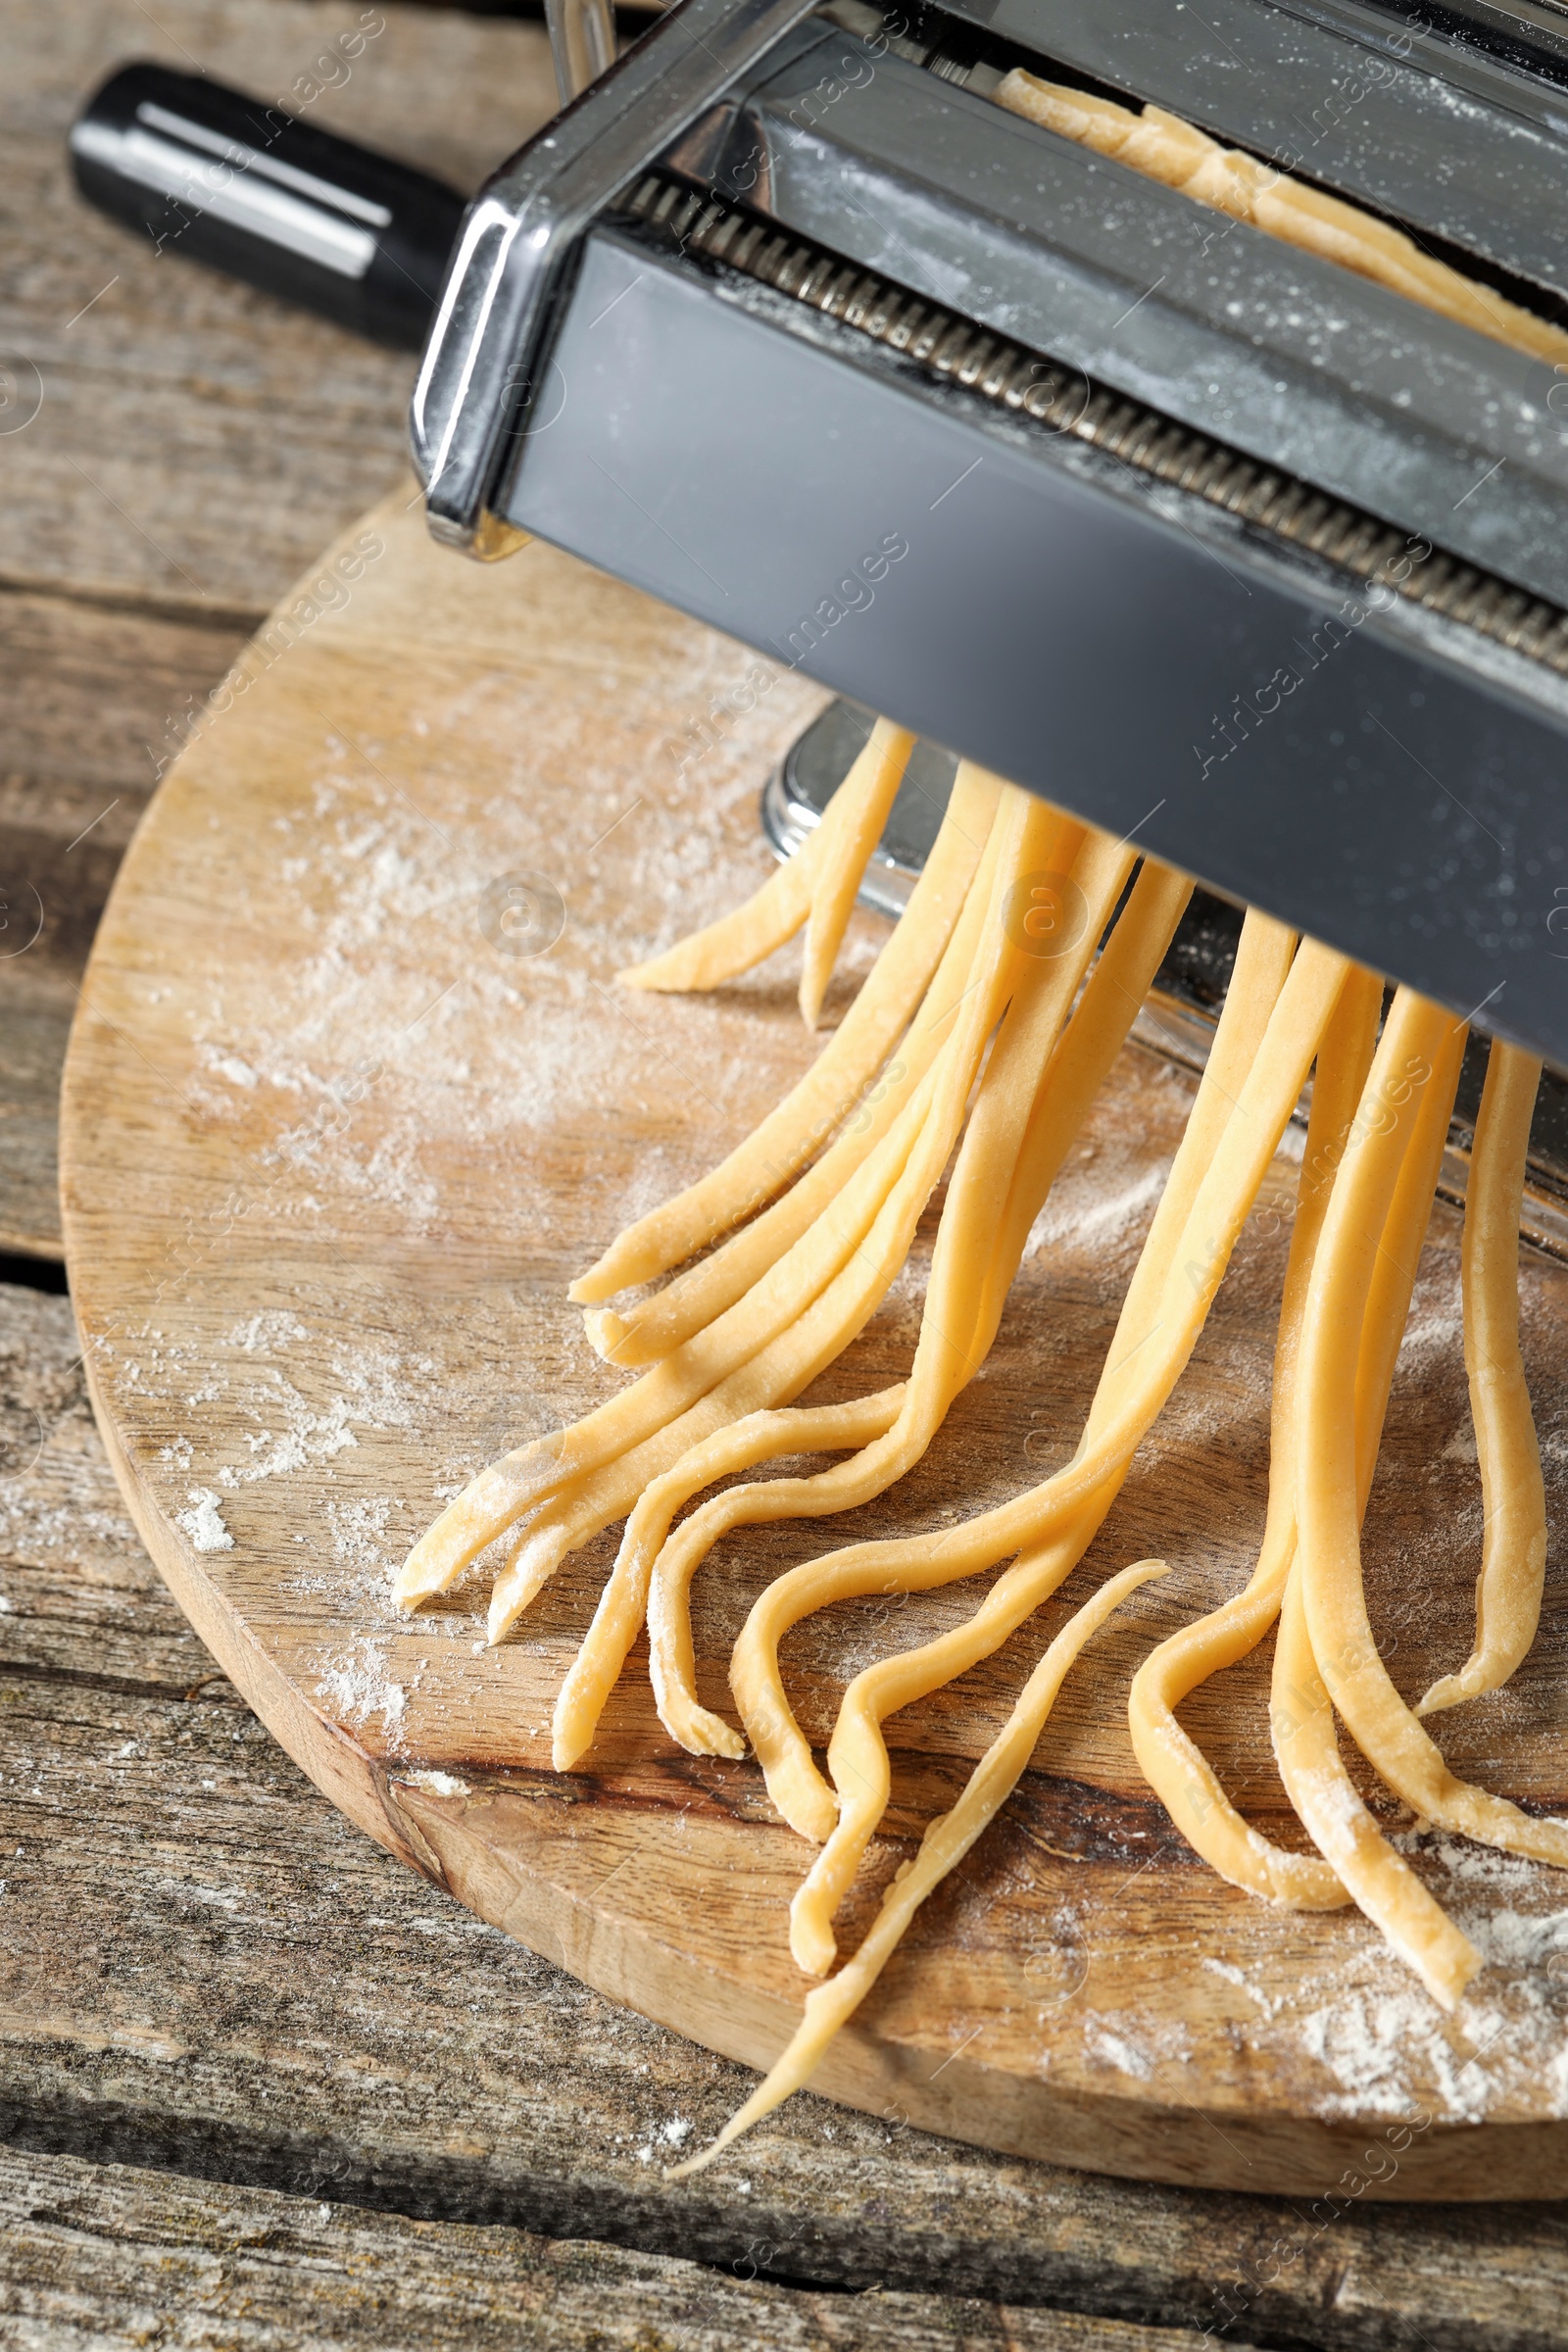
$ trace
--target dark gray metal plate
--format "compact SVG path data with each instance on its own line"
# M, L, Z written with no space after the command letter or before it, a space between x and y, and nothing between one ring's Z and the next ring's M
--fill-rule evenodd
M1219 213L913 66L835 31L767 75L705 157L716 187L850 260L1391 521L1558 604L1568 604L1568 381L1546 365ZM1553 149L1555 176L1536 199L1559 257L1568 253L1568 150ZM1248 0L1248 15L1295 34L1310 28ZM1032 21L1054 15L1044 5L1012 3Z
M548 429L528 436L505 497L508 517L1118 833L1125 833L1227 896L1267 909L1568 1064L1568 716L1550 680L1539 711L1512 697L1507 659L1476 673L1464 630L1428 624L1427 642L1454 654L1447 667L1424 652L1408 612L1369 612L1168 496L1156 505L1090 452L995 419L967 399L935 391L853 334L745 281L724 285L618 231L595 232L554 351L563 396ZM1242 695L1255 715L1246 738L1223 718Z

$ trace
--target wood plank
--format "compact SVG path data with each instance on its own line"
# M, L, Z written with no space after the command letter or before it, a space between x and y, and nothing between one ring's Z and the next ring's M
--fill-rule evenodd
M210 2346L217 2330L232 2352L262 2352L282 2345L399 2347L399 2352L479 2352L526 2341L546 2352L647 2352L651 2345L718 2352L743 2344L762 2352L822 2352L842 2345L862 2352L1184 2352L1191 2335L1085 2317L873 2289L858 2295L814 2295L660 2256L578 2241L552 2241L514 2229L432 2225L327 2202L172 2179L166 2174L0 2152L0 2342L48 2350Z
M1366 2352L1530 2352L1558 2342L1568 2273L1563 2208L1375 2209L1326 2178L1314 2203L1158 2190L1004 2159L808 2098L792 2101L750 2145L745 2164L667 2190L657 2173L675 2122L706 2129L745 2090L745 2073L622 2011L475 1920L349 1827L265 1734L192 1636L130 1527L90 1416L69 1301L0 1287L0 1921L9 1962L0 2022L0 2141L22 2149L147 2166L444 2221L506 2224L739 2267L860 2290L875 2286L1044 2305L1186 2328L1232 2312L1240 2334Z
M72 5L13 13L0 109L6 166L0 185L0 347L39 370L43 404L31 424L0 441L5 494L0 578L138 593L176 605L267 611L343 522L403 475L413 358L361 344L332 326L153 248L81 205L70 186L63 142L81 98L116 66L141 56L208 73L273 101L326 77L318 63L340 28L302 0L171 0L148 12L130 0L72 0ZM389 5L374 12L386 24L307 110L309 120L420 164L468 189L555 109L544 28Z
M256 624L246 612L177 612L129 599L95 603L64 592L0 591L0 881L6 901L6 930L0 938L0 1250L60 1256L56 1134L60 1075L81 969L122 855L158 777L172 760L207 694L230 665Z
M0 888L9 914L0 945L0 1250L60 1256L55 1138L59 1077L81 966L119 858L157 775L246 638L322 543L407 468L405 416L414 364L152 248L88 210L71 188L63 142L80 100L117 65L147 55L292 101L319 83L309 118L427 166L466 188L553 111L547 40L539 24L490 24L393 5L358 57L321 65L344 29L297 0L173 0L150 13L130 0L12 11L0 103L0 350L38 372L43 404L29 425L0 436ZM37 902L43 900L43 937L22 957L5 950ZM70 845L111 801L118 804L78 848Z

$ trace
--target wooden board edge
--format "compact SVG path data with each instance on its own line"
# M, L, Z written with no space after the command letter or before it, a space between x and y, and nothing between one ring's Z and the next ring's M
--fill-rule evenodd
M1448 2126L1420 2132L1385 2120L1255 2119L1122 2098L1057 2094L1044 2078L1029 2085L962 2055L934 2066L930 2049L883 2041L854 2022L840 2034L811 2087L840 2104L956 2140L973 2140L959 2120L967 2111L993 2118L984 2145L1005 2156L1170 2186L1357 2201L1496 2202L1550 2198L1559 2192L1542 2182L1560 2165L1568 2130L1553 2124ZM603 1914L571 1888L519 1880L485 1828L494 1797L480 1786L467 1796L442 1796L413 1786L395 1787L389 1800L439 1863L439 1881L475 1912L585 1983L723 2057L764 2073L799 2023L799 2010L755 1988L722 1987L728 2017L701 1968ZM1478 2189L1469 2158L1470 2134L1485 2130L1489 2154L1487 2183Z
M118 1485L154 1565L199 1637L271 1735L326 1797L359 1829L471 1911L601 1993L722 2057L764 2072L799 2023L799 2010L757 1989L725 1988L733 2020L726 2021L707 1973L560 1884L520 1879L485 1831L494 1799L508 1793L505 1777L480 1778L467 1796L447 1798L418 1788L406 1776L416 1765L386 1767L306 1702L224 1603L137 1478L97 1386L89 1348L83 1362L89 1397ZM950 2138L972 2139L959 2121L964 2112L988 2111L995 2125L983 2144L1005 2156L1171 2186L1314 2198L1341 2194L1352 2175L1358 2201L1496 2202L1551 2199L1568 2128L1549 2124L1452 2126L1411 2134L1392 2175L1385 2173L1376 2147L1383 2126L1303 2118L1256 2120L1228 2114L1195 2136L1188 2108L1055 2094L1044 2080L1027 2085L961 2055L932 2072L928 2050L883 2041L853 2023L839 2036L812 2087L841 2104ZM1489 2163L1479 2188L1462 2142L1485 2130Z
M930 2051L849 2028L817 2078L822 2093L846 2105L1029 2160L1176 2186L1321 2197L1350 2174L1357 2199L1488 2202L1550 2198L1568 2140L1568 2122L1448 2124L1415 2134L1386 2179L1360 2176L1387 2125L1375 2116L1349 2123L1303 2116L1263 2118L1054 2090L1043 2077L1027 2082L961 2055L929 2072ZM765 2069L800 2019L797 2006L750 1988L743 2002L728 1988L740 2024L726 2032L707 1971L553 1881L520 1882L484 1832L485 1807L508 1786L502 1776L480 1781L469 1799L446 1800L412 1786L308 1702L223 1598L141 1482L99 1387L89 1336L83 1357L89 1398L119 1488L154 1565L202 1641L287 1754L358 1828L487 1921L608 1996L727 2058ZM86 1032L94 1017L94 984L113 930L117 899L151 851L163 788L151 800L122 864L78 998L61 1094L61 1202L66 1261L74 1287L87 1240L73 1212L73 1137L91 1108ZM334 542L334 550L403 503L401 493L382 502ZM1485 2176L1478 2180L1467 2150L1474 2132L1486 2132ZM983 2140L956 2121L965 2108L990 2118ZM1194 2114L1211 2128L1194 2134Z

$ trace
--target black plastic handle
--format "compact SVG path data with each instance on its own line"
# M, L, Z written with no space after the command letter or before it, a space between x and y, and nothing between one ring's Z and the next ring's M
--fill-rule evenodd
M466 202L444 182L205 77L139 63L119 71L97 91L72 128L70 148L76 185L92 205L148 236L157 250L206 262L267 292L311 308L375 342L415 351L422 346Z

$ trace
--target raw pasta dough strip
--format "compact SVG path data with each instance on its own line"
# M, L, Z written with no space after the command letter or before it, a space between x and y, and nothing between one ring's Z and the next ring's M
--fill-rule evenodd
M791 1401L857 1336L882 1296L865 1288L861 1255L856 1250L800 1322L787 1327L755 1356L651 1437L596 1469L568 1480L544 1504L526 1508L522 1530L493 1589L489 1614L489 1640L498 1642L569 1553L631 1509L646 1485L670 1471L690 1446L702 1444L732 1420ZM911 1099L903 1105L890 1137L884 1176L889 1190L903 1169L930 1105L937 1073L927 1067Z
M840 1800L839 1821L791 1905L791 1944L798 1965L811 1973L824 1974L835 1952L832 1921L886 1807L891 1788L891 1764L881 1727L887 1716L926 1695L994 1651L1059 1587L1088 1549L1115 1498L1131 1457L1130 1449L1116 1472L1086 1504L1062 1513L1062 1522L1004 1574L970 1620L930 1642L880 1662L857 1676L845 1694L829 1747L829 1766ZM1173 1250L1169 1223L1149 1235L1139 1264L1163 1276L1157 1307L1149 1281L1133 1283L1088 1419L1079 1458L1094 1447L1146 1376L1145 1349L1170 1311L1171 1283L1195 1233L1203 1223L1194 1183L1205 1141L1200 1128L1196 1143L1185 1143L1166 1192L1191 1204L1180 1241ZM1332 998L1318 1020L1331 1017ZM1236 1114L1246 1116L1246 1093Z
M803 2023L765 2079L708 2148L669 2172L669 2179L689 2177L707 2166L721 2150L811 2079L829 2044L877 1981L922 1902L968 1852L1011 1793L1031 1758L1065 1676L1092 1635L1134 1589L1167 1572L1163 1562L1146 1559L1124 1570L1085 1602L1054 1639L1029 1678L1001 1733L978 1764L955 1805L927 1827L916 1858L902 1866L883 1895L881 1911L852 1960L829 1982L807 1994Z
M754 1607L732 1659L732 1687L775 1802L788 1820L812 1819L818 1775L784 1695L776 1649L785 1631L824 1604L873 1591L925 1590L976 1573L1014 1551L1054 1542L1088 1506L1108 1497L1186 1364L1239 1232L1295 1103L1346 970L1344 959L1309 942L1299 952L1269 1017L1262 1045L1198 1188L1176 1248L1156 1262L1164 1279L1149 1334L1135 1356L1114 1357L1104 1377L1113 1400L1102 1427L1064 1469L1033 1491L947 1532L846 1547L778 1578ZM1145 1314L1150 1286L1135 1276L1123 1313Z
M498 1642L572 1549L631 1509L646 1486L676 1471L689 1447L703 1446L731 1421L792 1400L858 1333L886 1291L886 1278L876 1274L909 1211L906 1200L884 1205L866 1248L856 1251L800 1322L785 1329L758 1355L651 1439L570 1485L525 1528L493 1589L489 1614L489 1639ZM621 1589L645 1590L649 1565L668 1527L665 1521L645 1561L641 1548L657 1521L646 1514L628 1532L612 1574ZM703 1711L689 1693L687 1742L700 1752L740 1753L740 1742L721 1719ZM938 1072L929 1067L898 1121L893 1143L903 1166L929 1106ZM954 993L947 1011L956 1010L981 926L965 919L948 952L969 943L969 961L944 965L940 974ZM565 1742L579 1755L591 1739L594 1721L573 1707ZM598 1675L585 1664L591 1689ZM606 1624L622 1623L617 1609Z
M553 1761L556 1771L568 1771L591 1743L600 1716L645 1620L649 1575L655 1554L677 1510L708 1483L782 1455L858 1446L886 1430L898 1413L905 1388L901 1385L834 1406L757 1411L718 1430L703 1444L689 1446L665 1475L645 1485L633 1509L612 1576L605 1586L591 1627L559 1692L554 1715Z
M648 1487L680 1469L686 1456L740 1419L791 1403L858 1336L885 1294L888 1239L904 1210L897 1200L884 1208L865 1249L858 1250L802 1318L655 1436L584 1478L572 1481L530 1518L493 1588L488 1620L489 1640L498 1642L569 1553L615 1520L626 1518ZM625 1536L612 1578L637 1578L641 1590L665 1530L647 1517ZM710 1717L710 1752L741 1753L741 1744L719 1718ZM592 1739L593 1721L579 1721L578 1755ZM652 1537L652 1546L644 1560L639 1547Z
M1124 908L1101 953L1038 1094L1001 1216L978 1308L977 1329L995 1331L1031 1230L1050 1194L1071 1141L1076 1137L1147 997L1192 895L1192 885L1184 876L1146 858ZM1289 959L1288 935L1271 925L1280 956L1281 983Z
M1249 1651L1275 1621L1297 1551L1295 1450L1300 1330L1313 1255L1344 1147L1359 1131L1361 1089L1372 1059L1382 984L1371 974L1359 974L1360 1007L1349 993L1343 1010L1362 1023L1360 1042L1342 1059L1321 1057L1302 1179L1316 1176L1314 1213L1297 1221L1282 1315L1268 1524L1258 1569L1244 1594L1160 1646L1134 1677L1129 1717L1141 1764L1179 1827L1219 1873L1269 1901L1325 1909L1349 1898L1332 1867L1274 1845L1249 1827L1229 1801L1211 1769L1169 1712L1200 1680ZM1448 1068L1428 1082L1381 1236L1367 1312L1360 1336L1355 1379L1357 1520L1365 1513L1395 1369L1445 1146L1462 1037L1456 1033ZM1360 1803L1341 1765L1342 1792L1327 1810L1332 1824ZM1301 1705L1282 1690L1276 1659L1277 1722ZM1306 1802L1328 1770L1316 1741L1318 1782L1304 1787Z
M1107 1361L1114 1364L1132 1355L1147 1337L1170 1256L1258 1049L1289 971L1295 935L1253 911L1244 925L1231 986L1180 1147L1127 1294ZM808 1564L775 1582L755 1605L733 1655L730 1683L761 1762L774 1804L803 1835L831 1814L834 1801L787 1703L777 1652L782 1633L820 1603L814 1595L826 1580L829 1599L897 1587L911 1553L907 1544L858 1545ZM1120 976L1102 963L1092 978L1073 1029L1089 1044L1096 1024L1096 991L1116 991ZM973 1537L974 1556L953 1573L975 1574L1016 1547L1004 1530L990 1543ZM934 1552L929 1581L946 1582L950 1535L918 1539L914 1557ZM1113 956L1123 933L1118 924L1108 951Z
M1108 939L1037 1093L1003 1213L994 1222L993 1253L977 1292L968 1358L977 1363L988 1351L1029 1229L1167 949L1192 888L1185 879L1148 862ZM726 1726L706 1710L694 1717L695 1697L689 1687L689 1619L686 1602L691 1562L680 1544L671 1544L656 1564L650 1615L656 1675L664 1688L660 1709L667 1728L678 1738L676 1709L711 1736L722 1730L725 1752L744 1752ZM833 1829L833 1800L807 1753L804 1772L794 1775L787 1818L807 1835L823 1838ZM1276 995L1288 962L1290 936L1258 917L1244 962L1244 980L1233 1010L1231 1036L1250 994L1248 977L1262 940ZM1220 1075L1228 1060L1228 1046L1218 1045L1210 1100L1222 1102ZM722 1530L710 1519L700 1535L710 1541Z
M1046 1083L1052 1053L1094 947L1116 906L1134 857L1125 847L1098 834L1088 836L1072 869L1088 916L1076 954L1026 964L988 1064L948 1192L936 1242L915 1357L903 1408L893 1427L846 1464L813 1477L753 1482L710 1498L668 1540L655 1564L650 1627L662 1719L677 1740L694 1717L688 1598L692 1577L714 1544L735 1528L801 1516L823 1516L859 1506L900 1478L924 1453L955 1396L988 1354L1027 1227L1004 1269L995 1268L998 1198L1005 1200L1036 1101ZM1088 1105L1083 1100L1059 1125L1058 1164ZM1110 1042L1113 1053L1133 1015L1128 1010Z
M694 991L710 989L754 967L808 923L808 943L825 893L834 910L819 933L818 957L825 952L824 987L848 918L848 905L837 918L846 868L863 840L867 812L880 808L848 896L852 906L864 865L879 837L913 739L881 719L831 801L820 823L783 865L744 904L662 956L617 974L624 983L651 991Z
M665 1360L570 1427L517 1449L481 1473L446 1509L411 1552L394 1588L394 1598L405 1608L444 1586L528 1507L575 1478L592 1472L657 1432L794 1324L857 1251L884 1292L905 1260L918 1215L953 1148L984 1044L1006 1003L1020 957L1001 918L1018 877L1037 869L1044 846L1059 832L1062 820L1043 804L1009 788L1001 820L1004 829L992 893L994 916L988 919L969 991L939 1059L931 1109L907 1148L908 1157L889 1191L890 1151L906 1122L902 1118L819 1219L743 1298ZM871 1250L870 1233L880 1236L880 1250Z
M997 101L1007 109L1295 246L1314 253L1495 340L1552 362L1568 360L1568 334L1422 251L1409 236L1344 200L1316 190L1239 150L1227 150L1182 118L1151 104L1141 113L1013 69L997 88Z
M653 1477L686 1471L685 1454L735 1419L799 1396L861 1330L889 1287L886 1268L906 1254L919 1209L906 1198L889 1199L865 1246L856 1252L804 1317L656 1440L591 1481L592 1494L567 1535L542 1521L518 1554L516 1573L530 1573L528 1588L514 1605L505 1596L508 1623L568 1549L630 1509ZM695 1752L740 1755L744 1746L724 1720L701 1708L690 1692L688 1713L677 1716L681 1693L667 1690L662 1699L667 1728ZM627 1529L613 1575L642 1590L666 1531L652 1511ZM575 1717L572 1737L592 1738L593 1723ZM503 1599L501 1582L492 1604L492 1627L499 1626Z
M1282 1300L1272 1397L1271 1471L1267 1517L1256 1569L1245 1590L1160 1643L1137 1671L1129 1694L1129 1726L1139 1765L1179 1830L1219 1875L1271 1902L1304 1908L1335 1908L1350 1899L1334 1871L1316 1856L1291 1852L1265 1838L1241 1816L1196 1742L1176 1720L1174 1709L1200 1685L1250 1652L1277 1619L1295 1548L1294 1402L1300 1324L1309 1273L1341 1152L1354 1117L1376 1044L1383 987L1376 975L1352 968L1320 1049Z
M1292 1563L1275 1653L1270 1703L1271 1736L1282 1781L1299 1816L1354 1899L1421 1977L1441 2005L1451 2009L1480 1963L1479 1955L1378 1829L1346 1769L1305 1623L1298 1558ZM1396 1361L1430 1216L1463 1051L1463 1024L1449 1029L1446 1054L1429 1071L1400 1159L1358 1339L1353 1397L1357 1526L1365 1515ZM1352 1143L1385 1118L1370 1088L1351 1133ZM1407 1079L1429 1066L1422 1061L1405 1065Z
M1102 954L1050 1077L1058 1117L1042 1136L1038 1101L1030 1118L1023 1162L1025 1197L1018 1200L1018 1177L999 1227L1004 1269L993 1259L983 1287L979 1331L969 1352L983 1354L1012 1266L1054 1174L1120 1043L1121 1028L1103 1022L1099 1057L1074 1050L1098 999L1108 993L1121 1001L1124 1026L1144 997L1178 922L1192 886L1152 862L1146 866ZM590 1744L597 1717L641 1623L650 1573L676 1508L718 1474L701 1444L671 1469L657 1500L645 1497L629 1523L612 1575L615 1598L607 1597L557 1703L557 1768L564 1769ZM673 1736L700 1752L743 1753L743 1744L722 1720L699 1706L693 1687L689 1623L682 1591L676 1615L662 1594L655 1606L652 1670L662 1717ZM594 1530L618 1513L612 1507L593 1512ZM709 1410L707 1400L686 1421Z
M446 1509L412 1551L394 1587L394 1599L405 1608L446 1587L494 1538L537 1504L568 1488L580 1496L597 1474L603 1493L620 1492L615 1466L739 1367L723 1358L734 1353L742 1365L787 1335L816 1283L818 1294L864 1248L927 1123L937 1083L951 1056L951 1040L932 1070L848 1185L826 1205L812 1225L734 1306L619 1393L567 1428L519 1447L480 1473ZM703 1377L716 1364L717 1378Z
M774 1202L713 1251L647 1300L620 1315L609 1308L590 1310L584 1319L590 1342L602 1355L622 1365L640 1366L668 1353L736 1300L813 1222L874 1148L926 1076L969 981L993 887L1002 832L994 822L983 857L936 970L899 1049L829 1148Z
M584 1479L574 1481L529 1518L492 1588L486 1635L492 1645L502 1641L568 1555L613 1522L627 1518L647 1490L675 1472L686 1456L731 1426L758 1413L784 1410L858 1334L844 1311L849 1287L842 1275L797 1325L650 1439ZM861 1322L874 1310L875 1299L864 1305Z
M1358 1342L1378 1262L1378 1240L1400 1170L1401 1148L1414 1116L1398 1091L1424 1059L1434 1067L1433 1086L1457 1073L1452 1016L1407 990L1398 991L1368 1083L1365 1115L1336 1183L1314 1267L1303 1325L1298 1396L1298 1565L1312 1648L1332 1701L1374 1770L1417 1812L1450 1830L1519 1854L1568 1867L1568 1821L1533 1819L1506 1800L1457 1779L1395 1689L1376 1650L1366 1613L1356 1513L1353 1389Z
M802 1080L751 1135L710 1173L626 1229L567 1294L577 1303L599 1303L629 1285L649 1281L685 1260L779 1191L853 1111L909 1022L928 987L976 873L1004 787L965 761L960 765L938 838L904 913L847 1014Z
M808 1028L816 1029L825 992L870 857L880 839L914 743L913 736L879 717L863 752L833 796L822 823L854 786L842 819L817 872L807 928L798 1003ZM862 762L868 772L862 781Z
M873 1100L828 1150L779 1200L716 1250L621 1318L612 1308L588 1309L583 1320L590 1342L603 1359L624 1369L644 1369L664 1359L745 1296L830 1208L857 1171L881 1149L892 1130L911 1139L928 1115L935 1088L934 1063L945 1040L938 1035L943 1020L933 1019L911 1031L905 1050L888 1066ZM968 961L956 966L962 976L944 1001L949 1018L967 982ZM907 1156L907 1141L887 1148L897 1153L899 1166ZM973 945L961 930L955 933L954 946Z
M1270 1701L1270 1732L1285 1791L1346 1889L1419 1973L1440 2002L1450 2008L1480 1962L1477 1954L1378 1829L1346 1769L1302 1617L1299 1566L1293 1556L1275 1653ZM1439 1065L1407 1064L1406 1080L1428 1071L1401 1153L1359 1333L1353 1388L1355 1512L1358 1526L1367 1508L1396 1366L1430 1216L1463 1049L1463 1024L1451 1028ZM1384 1117L1369 1088L1350 1130L1350 1145ZM1298 1430L1301 1400L1298 1387L1294 1410Z
M1531 1122L1542 1067L1539 1059L1497 1039L1492 1046L1466 1193L1462 1250L1464 1348L1483 1494L1483 1564L1478 1582L1475 1647L1461 1671L1434 1683L1415 1710L1427 1715L1501 1686L1525 1657L1538 1630L1545 1567L1546 1520L1541 1458L1519 1345L1519 1231Z
M1434 1899L1409 1865L1389 1845L1356 1792L1340 1753L1329 1696L1319 1675L1301 1602L1301 1575L1298 1561L1288 1578L1276 1642L1271 1718L1276 1758L1288 1794L1332 1867L1363 1911L1420 1976L1442 2007L1451 2010L1480 1964L1480 1955Z

